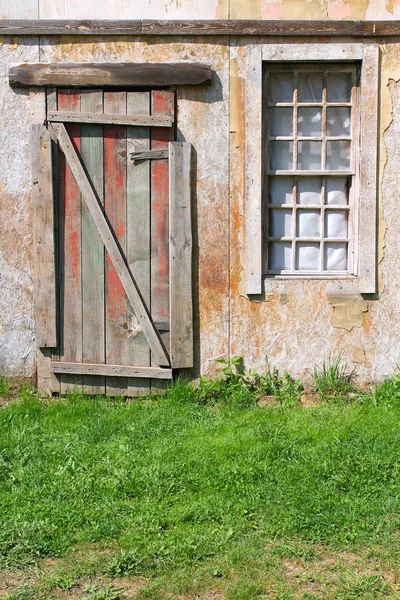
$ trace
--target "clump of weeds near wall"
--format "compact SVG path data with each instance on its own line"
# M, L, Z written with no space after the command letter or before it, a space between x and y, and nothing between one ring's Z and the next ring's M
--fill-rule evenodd
M400 378L397 374L364 393L343 402L331 402L331 392L338 394L334 377L326 367L327 400L306 408L298 401L303 389L297 380L269 368L264 376L246 372L238 357L221 364L221 376L215 381L201 381L198 389L177 380L164 394L134 400L94 398L77 393L48 402L39 398L32 387L26 385L0 412L0 596L9 600L119 600L123 598L181 600L393 599L400 596L400 465L398 451L400 444ZM260 408L262 394L276 399ZM349 388L339 388L344 398Z
M341 355L331 358L323 362L321 367L317 366L314 369L312 375L315 392L319 393L324 400L345 400L356 396L355 374L354 370L350 370L344 361Z
M222 366L218 379L213 380L201 379L196 395L196 400L206 404L215 404L240 407L245 408L256 404L267 397L274 403L288 405L297 404L303 391L303 386L300 381L293 378L287 373L282 374L275 368L270 368L268 364L265 374L261 375L251 370L245 371L242 357L234 356L230 360L222 359L215 360Z

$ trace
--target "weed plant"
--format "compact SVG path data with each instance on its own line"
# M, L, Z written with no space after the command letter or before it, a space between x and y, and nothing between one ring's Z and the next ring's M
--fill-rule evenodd
M322 367L315 366L312 376L314 381L315 391L321 394L322 398L326 400L333 399L344 399L348 398L348 394L355 392L355 374L354 370L350 371L340 355L336 357L332 357L328 360L322 363Z
M195 396L196 400L204 405L215 404L241 408L247 408L255 406L261 395L273 395L278 403L290 406L298 403L303 387L300 381L294 379L286 372L282 376L276 368L271 369L268 365L265 375L260 375L251 370L246 374L243 363L243 359L239 356L234 356L229 360L219 359L215 362L223 365L219 378L213 380L201 379L199 387Z

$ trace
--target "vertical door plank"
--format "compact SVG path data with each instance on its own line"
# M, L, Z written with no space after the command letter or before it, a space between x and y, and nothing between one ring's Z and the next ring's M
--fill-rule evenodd
M193 317L192 294L192 243L191 220L191 189L190 185L191 161L191 144L186 142L173 142L169 146L170 190L169 195L170 215L170 332L171 364L172 368L189 368L193 366Z
M135 279L146 306L150 309L150 160L132 162L129 158L130 152L150 150L150 127L127 127L127 150L128 154L127 177L127 259L129 267ZM145 336L129 306L129 326L128 353L129 364L136 366L151 366L150 349ZM127 115L150 115L150 92L127 92ZM128 395L133 396L145 394L150 392L150 380L130 378L128 382Z
M81 196L78 186L61 151L59 156L60 196L60 230L61 262L63 269L61 291L61 310L60 321L62 336L60 359L67 362L82 362L82 296L81 273ZM80 91L71 89L59 89L58 94L58 109L63 110L80 112ZM82 390L82 376L64 375L63 373L60 377L60 392L64 394L75 389ZM68 124L67 130L77 150L80 151L80 124Z
M31 129L32 175L32 201L33 223L35 280L35 302L37 361L37 374L38 386L41 392L51 395L52 390L51 371L51 360L52 348L57 347L56 308L55 253L54 246L54 214L52 168L52 142L47 128L41 124L34 124Z
M167 159L151 161L151 315L154 322L162 328L169 327L169 220L168 216L169 202L169 171ZM174 116L174 92L156 90L151 92L151 109L152 115ZM151 141L151 149L161 149L168 148L168 143L174 139L174 128L152 128ZM160 331L161 338L168 352L169 346L169 331ZM152 355L152 366L157 364ZM157 382L157 388L161 386Z
M83 313L83 363L105 364L105 333L104 310L104 246L101 240L94 222L85 202L82 202L82 291ZM103 126L95 124L81 125L81 155L89 177L100 199L103 199ZM81 110L93 113L103 113L103 90L81 90ZM93 394L105 394L105 376L83 375L84 393Z
M123 253L126 253L126 163L127 159L126 138L126 126L104 126L104 141L105 211ZM105 313L106 323L106 362L110 364L128 365L128 303L124 289L107 252L106 254L106 309ZM126 114L126 92L112 92L104 91L104 111L119 114ZM106 381L106 391L111 395L126 395L128 382L126 378L108 377Z
M60 345L62 336L60 318L60 297L61 279L60 274L63 269L60 264L59 231L60 214L59 191L59 151L58 144L52 140L52 176L53 192L54 214L54 236L55 242L54 246L55 254L56 294L56 317L57 339L57 348L51 350L47 359L50 363L50 372L51 370L51 361L60 359ZM58 110L57 88L47 88L46 92L47 108L48 111L54 111ZM56 374L51 373L51 391L58 394L60 393L60 381Z
M43 124L34 124L31 129L32 172L33 184L33 220L34 244L36 331L36 342L39 347L56 347L56 313L55 280L54 239L54 224L52 182L52 163L51 140L49 132Z

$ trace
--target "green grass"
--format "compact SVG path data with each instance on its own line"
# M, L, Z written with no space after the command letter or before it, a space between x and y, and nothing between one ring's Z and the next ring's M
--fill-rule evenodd
M5 377L0 375L0 397L7 398L9 394L11 386L9 382Z
M325 402L314 408L304 408L293 400L302 392L297 383L287 378L289 402L258 408L256 382L203 383L198 392L180 382L163 397L153 397L130 403L73 395L50 403L39 400L25 387L23 397L0 409L0 564L0 593L6 577L22 568L21 582L8 597L14 600L67 597L74 590L82 598L114 600L120 597L118 582L138 581L137 598L191 598L212 589L228 600L250 600L258 598L399 598L400 592L397 577L400 548L400 378L395 377L349 404Z

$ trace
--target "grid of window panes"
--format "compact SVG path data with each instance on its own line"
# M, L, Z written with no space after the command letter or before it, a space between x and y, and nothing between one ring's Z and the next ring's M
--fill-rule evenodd
M349 250L351 235L350 213L354 171L354 141L356 137L357 111L356 93L357 87L357 72L354 66L328 66L300 67L269 70L265 72L264 87L266 94L265 132L268 138L266 191L268 196L268 273L272 275L283 274L307 274L330 273L342 275L350 273Z

